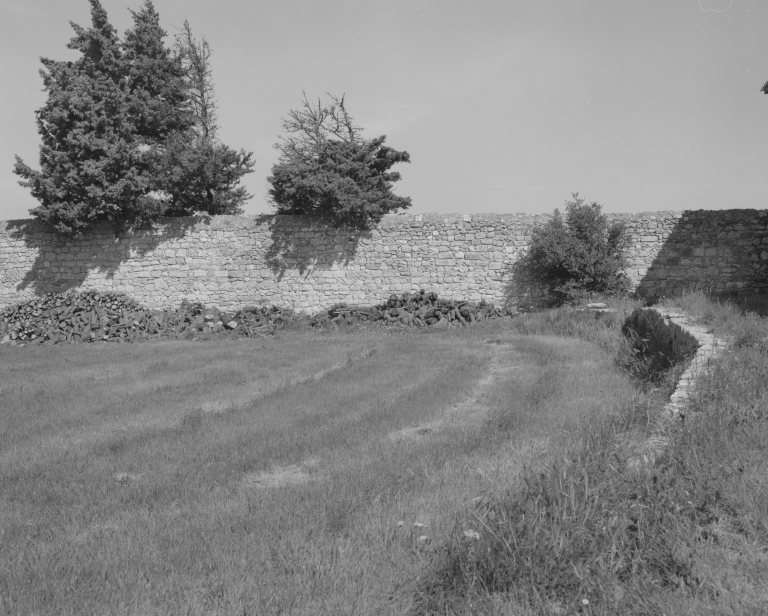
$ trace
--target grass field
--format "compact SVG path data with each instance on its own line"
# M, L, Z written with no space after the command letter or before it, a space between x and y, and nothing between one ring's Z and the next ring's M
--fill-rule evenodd
M349 334L291 333L261 342L198 343L168 342L130 345L86 345L0 350L0 482L0 582L1 606L7 613L68 614L347 614L406 613L413 609L412 582L454 530L458 514L483 495L517 488L525 466L542 466L553 453L577 441L587 425L637 401L636 389L615 367L610 356L594 344L576 339L515 333L508 323L433 335L408 335L384 329Z
M623 312L598 318L561 309L471 327L431 332L372 327L332 333L296 331L261 341L170 342L15 348L0 347L0 613L23 614L758 614L768 602L768 525L767 451L768 333L765 319L691 294L679 302L731 342L693 395L693 421L664 428L669 447L656 466L645 473L625 473L624 461L637 445L661 428L654 419L674 383L674 374L653 386L630 378L632 361L620 334Z

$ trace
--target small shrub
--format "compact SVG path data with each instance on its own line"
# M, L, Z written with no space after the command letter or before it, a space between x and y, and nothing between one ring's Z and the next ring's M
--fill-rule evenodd
M623 252L627 245L627 237L624 224L620 222L610 223L606 215L601 213L601 206L595 202L587 204L573 192L573 201L567 201L565 218L556 209L552 220L534 229L530 250L521 262L522 267L535 281L543 286L545 302L554 305L575 303L597 295L619 296L628 293L629 285L623 273L626 263Z

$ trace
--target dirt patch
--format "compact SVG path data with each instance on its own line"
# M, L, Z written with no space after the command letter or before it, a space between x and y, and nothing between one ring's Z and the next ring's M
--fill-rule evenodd
M143 476L140 474L135 474L123 472L118 472L113 474L114 479L120 483L125 484L139 480Z
M271 471L246 474L243 480L243 487L246 489L264 489L300 485L309 482L312 478L311 469L317 466L319 462L316 458L312 458L301 463L282 467L279 466L273 467Z
M437 421L413 427L409 427L393 432L388 435L390 439L395 441L408 440L417 440L425 438L440 430L442 423L441 419Z
M71 540L73 544L80 545L84 544L92 540L101 538L105 536L110 536L120 531L120 527L116 524L104 523L106 524L97 524L75 535Z
M213 401L211 402L206 402L202 404L201 409L202 413L207 414L220 414L226 411L230 406L228 403L220 401Z

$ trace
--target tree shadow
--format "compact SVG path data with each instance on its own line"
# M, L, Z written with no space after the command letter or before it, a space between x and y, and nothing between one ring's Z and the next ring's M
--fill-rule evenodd
M635 273L637 294L642 297L655 298L674 295L695 287L715 295L739 296L768 293L768 213L763 210L741 210L684 210L656 253L655 248L643 249L644 242L653 247L654 235L636 238L634 259L637 269Z
M27 251L36 253L36 257L16 286L16 292L31 288L36 295L61 292L80 287L86 280L91 271L101 272L108 279L112 279L122 264L133 258L150 255L167 236L182 237L194 226L210 224L210 217L197 217L166 218L149 227L115 233L109 225L101 224L91 231L78 238L63 236L34 219L13 220L5 222L5 232L13 242L23 243ZM0 235L3 230L0 222Z
M9 257L17 261L3 273L18 293L41 295L82 287L94 272L100 274L95 278L119 281L126 274L120 268L132 260L142 259L142 266L151 265L153 251L157 250L160 258L164 258L163 243L172 238L177 240L189 235L193 237L212 223L211 216L165 218L149 227L115 233L109 225L103 224L79 238L63 236L34 219L13 220L0 224L0 238L8 238L11 249L15 245L25 247ZM252 218L261 231L256 237L256 251L263 250L261 258L256 254L246 260L246 264L257 265L263 257L278 282L287 276L292 280L299 278L343 278L343 270L356 258L360 241L377 233L376 229L362 230L346 227L337 228L320 220L300 216L278 215L261 215ZM131 278L143 278L142 274L133 271ZM240 247L248 251L247 243Z
M371 239L376 230L372 229L363 230L350 227L335 227L319 219L288 215L265 215L256 217L257 222L268 225L270 241L265 254L266 263L280 282L289 271L297 271L300 276L306 278L319 272L340 271L340 267L346 268L356 257L361 239Z
M506 279L503 289L503 309L512 314L519 312L523 313L549 307L552 303L548 298L545 287L537 281L526 265L523 254L519 254L517 260L511 263L506 270Z

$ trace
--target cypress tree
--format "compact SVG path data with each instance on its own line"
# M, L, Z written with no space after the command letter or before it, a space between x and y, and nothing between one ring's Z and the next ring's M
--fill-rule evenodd
M150 0L146 0L139 12L131 11L135 26L126 32L123 46L123 63L125 88L128 102L128 111L134 124L135 138L144 145L155 145L161 143L173 132L186 131L194 126L194 118L188 99L183 68L179 57L172 54L171 49L164 47L163 38L168 34L160 27L159 16Z
M48 97L44 106L36 112L38 131L43 139L40 148L40 171L31 169L17 155L14 172L23 178L22 185L27 186L40 205L31 210L31 214L63 233L75 235L92 227L96 222L104 220L120 225L132 220L139 220L145 215L139 198L149 190L148 181L142 172L141 153L135 148L135 135L123 89L123 57L116 31L109 23L106 12L98 0L90 0L92 26L86 29L72 23L75 34L67 46L82 53L78 60L62 62L43 57L41 74Z
M157 163L159 184L165 194L169 196L166 212L168 216L184 216L200 210L212 215L242 213L242 206L251 196L244 187L238 185L244 175L252 172L255 164L250 153L243 150L237 151L222 143L218 137L216 103L210 59L212 51L205 38L201 42L195 41L190 24L185 20L181 33L176 38L175 53L181 64L186 97L192 119L189 130L179 130L166 140Z
M43 139L40 148L40 172L29 167L17 155L14 171L40 204L29 213L59 231L74 237L104 220L117 228L142 225L164 215L187 215L199 210L213 214L242 212L241 205L250 196L238 183L243 174L253 171L252 153L237 152L217 142L201 143L198 137L189 78L181 55L165 47L157 12L150 0L146 0L139 11L131 11L134 23L121 43L99 0L90 0L92 26L86 29L71 23L75 33L68 46L82 55L75 62L61 62L43 58L41 74L48 97L44 106L36 112L38 131Z

